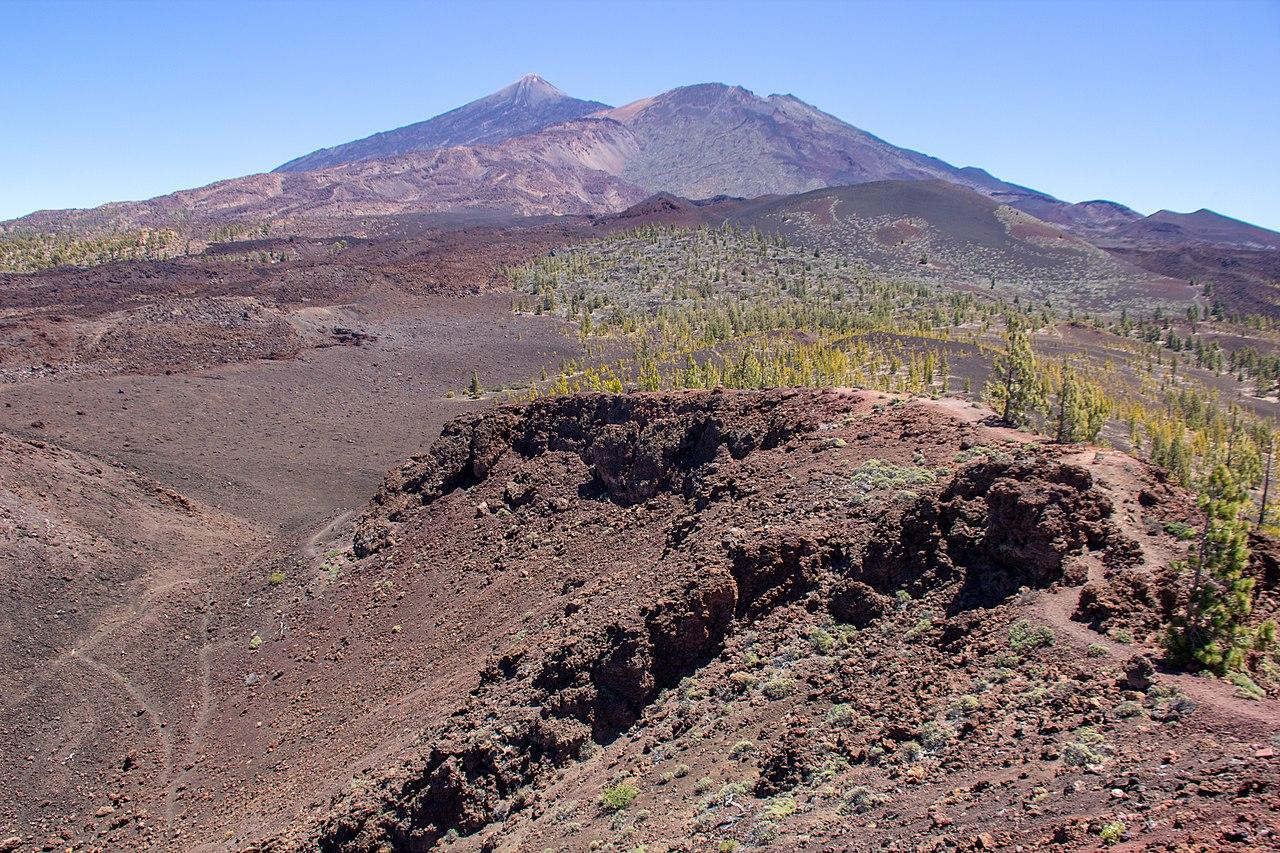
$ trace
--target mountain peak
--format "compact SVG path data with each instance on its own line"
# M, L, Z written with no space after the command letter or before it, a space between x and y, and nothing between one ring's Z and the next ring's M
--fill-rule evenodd
M572 99L563 91L535 73L528 73L515 82L495 93L492 97L515 101L528 104L543 102L549 100Z
M330 148L321 149L277 167L276 172L305 172L357 161L375 159L464 145L493 144L608 108L605 104L573 98L538 75L530 73L498 91L433 118Z

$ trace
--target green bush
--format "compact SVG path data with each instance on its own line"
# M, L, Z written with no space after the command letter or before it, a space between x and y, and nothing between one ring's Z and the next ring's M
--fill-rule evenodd
M762 811L762 819L773 821L784 819L795 813L799 807L794 797L788 796L780 796L771 800Z
M1163 530L1181 541L1190 541L1196 537L1197 531L1195 527L1180 521L1170 521L1163 524Z
M828 654L835 645L835 638L829 633L821 628L814 627L810 629L807 637L810 644L818 654Z
M859 785L847 790L837 810L841 815L858 814L863 814L888 802L889 797L863 785Z
M1132 701L1125 701L1120 703L1115 707L1114 712L1117 717L1124 718L1136 717L1144 714L1144 710L1140 704Z
M1120 821L1112 821L1103 826L1099 834L1099 836L1103 843L1109 846L1119 842L1124 836L1126 832L1126 825Z
M827 722L833 725L842 726L848 726L852 724L855 718L855 714L851 705L844 703L839 703L831 707L826 716Z
M763 687L764 694L770 699L775 700L785 698L793 693L796 685L796 683L793 679L784 677L775 677L766 682Z
M623 781L603 789L600 796L600 804L606 811L619 812L630 807L638 795L639 791L635 785L627 781Z
M1232 671L1227 673L1226 680L1236 687L1235 695L1241 698L1253 700L1265 699L1266 693L1248 674L1242 671Z
M918 466L901 466L873 457L862 463L853 473L851 484L856 495L863 496L873 491L888 489L900 490L915 486L931 485L937 481L937 476L933 470Z
M1026 620L1020 619L1011 626L1009 632L1009 645L1016 652L1023 653L1044 647L1052 646L1055 641L1054 634L1047 626L1033 626Z

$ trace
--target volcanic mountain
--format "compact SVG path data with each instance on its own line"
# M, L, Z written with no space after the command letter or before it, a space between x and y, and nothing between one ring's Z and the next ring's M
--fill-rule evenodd
M980 169L960 169L938 159L892 145L790 95L771 95L764 99L739 86L704 84L678 88L601 114L625 127L636 148L617 174L632 183L693 198L723 194L751 197L772 193L787 194L825 187L891 179L941 179L987 192L1016 194L1033 192L995 179Z
M796 193L831 186L881 180L942 179L1008 201L1028 199L1042 205L1062 204L1048 196L1000 181L979 169L957 168L937 159L891 145L789 95L758 96L739 86L705 84L683 87L615 109L571 98L532 74L498 92L434 119L313 153L284 164L273 173L242 177L141 202L113 204L87 211L41 211L14 222L19 229L90 232L142 227L174 227L207 232L228 221L274 222L278 230L295 233L318 220L345 220L348 226L329 229L347 234L352 219L482 208L524 215L618 212L659 190L690 198Z
M397 155L466 145L497 144L513 137L541 130L549 126L607 108L605 104L573 98L534 73L530 74L499 91L433 118L389 131L376 133L363 139L315 151L279 166L274 172L300 172L316 170L356 161L386 158Z
M1122 205L1102 200L1070 204L1043 193L999 180L979 168L955 166L924 154L893 145L789 95L758 96L741 87L714 83L682 87L617 108L571 98L541 78L530 75L496 93L435 118L300 157L267 174L252 175L141 202L109 204L92 210L42 211L0 226L0 230L96 233L147 227L174 228L201 238L233 223L267 224L273 234L375 234L377 221L405 215L492 211L515 215L614 214L659 191L687 198L797 194L822 188L882 181L942 181L974 191L1080 237L1114 248L1180 247L1193 243L1250 249L1280 246L1280 236L1206 211L1185 215L1161 212L1148 219Z

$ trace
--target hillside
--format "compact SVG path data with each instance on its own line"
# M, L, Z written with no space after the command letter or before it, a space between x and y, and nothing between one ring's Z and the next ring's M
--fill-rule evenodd
M10 599L8 741L0 847L183 851L453 849L878 848L901 836L935 838L939 847L1097 847L1104 829L1136 843L1248 849L1276 836L1270 739L1278 737L1274 698L1246 699L1227 681L1155 672L1160 630L1181 592L1173 566L1202 522L1181 483L1220 455L1229 422L1242 425L1232 450L1257 487L1261 474L1256 414L1273 415L1274 364L1227 362L1236 326L1206 317L1192 346L1185 324L1068 321L1061 294L1024 312L1056 401L1068 356L1112 408L1100 438L1171 466L1169 474L1113 450L1054 443L994 425L977 401L1002 344L1008 294L907 268L966 261L965 246L1017 264L1082 247L984 196L944 183L905 180L761 200L649 198L620 216L411 230L386 239L263 238L216 246L200 256L0 277L12 307L0 331L0 504ZM884 211L904 210L932 258L899 266L871 250ZM1276 613L1276 545L1254 536L1255 620ZM1180 468L1168 450L1175 427L1207 454ZM577 394L578 388L717 388L649 393ZM1264 657L1253 675L1274 694Z
M826 186L889 179L943 179L987 193L1051 203L1050 197L996 180L979 169L958 169L936 159L889 144L787 95L761 98L740 87L712 84L684 87L616 109L608 109L533 129L555 109L575 110L582 106L539 79L527 78L504 91L427 122L357 143L295 160L275 173L234 179L141 202L118 203L87 211L42 211L3 225L8 230L100 232L171 225L207 231L224 222L273 222L280 233L293 233L310 221L482 208L523 214L605 213L618 211L658 190L693 198L795 193ZM431 150L425 146L451 144L467 134L492 143ZM514 128L527 124L532 132L517 136Z
M411 153L458 146L491 145L565 121L607 108L605 104L573 98L535 74L530 74L490 95L430 119L340 145L321 149L290 161L276 168L274 172L300 172L321 169L361 160L380 159Z
M895 179L942 179L983 191L1030 192L999 181L976 169L959 169L937 159L892 145L788 95L758 96L739 86L707 84L682 87L601 114L621 123L635 139L636 152L620 167L619 176L638 185L691 198L725 195L751 197L769 194L794 194L822 187Z
M1137 248L1150 248L1172 245L1211 245L1253 250L1263 249L1280 250L1280 234L1204 209L1192 213L1184 214L1163 210L1117 229L1114 233L1115 240L1122 245Z
M1085 240L1120 249L1152 249L1204 244L1247 250L1280 246L1277 234L1205 211L1185 215L1162 212L1146 218L1115 202L1095 201L1069 204L1037 191L1001 181L979 168L957 166L889 143L789 95L758 96L743 88L716 83L682 87L617 108L574 99L532 74L499 92L436 118L300 157L267 174L237 178L140 202L122 202L84 211L42 211L0 225L0 233L70 233L98 236L168 228L187 237L205 238L230 224L284 234L345 234L366 231L371 221L392 217L481 211L517 216L616 213L657 192L691 199L799 194L821 188L885 181L942 181L977 192Z
M941 180L877 181L816 191L796 196L745 203L729 219L739 225L787 235L798 244L854 258L877 274L939 280L1088 308L1113 311L1123 304L1132 307L1189 299L1192 293L1180 282L1162 278L1115 258L1061 227L1056 227L980 194Z
M236 813L269 811L292 824L287 803L311 796L303 817L258 850L504 849L765 846L796 850L873 849L906 835L944 845L1093 848L1106 824L1135 842L1219 846L1276 833L1278 812L1259 791L1274 768L1259 743L1279 732L1272 706L1239 702L1209 683L1156 674L1137 648L1107 638L1108 629L1146 638L1159 618L1154 591L1178 543L1143 520L1193 519L1190 501L1142 465L1117 454L1042 445L978 422L979 413L948 402L895 402L872 392L785 392L575 397L497 411L450 424L430 451L393 472L357 524L350 584L292 609L293 636L246 654L245 668L287 673L225 710L267 721L250 755L272 755L272 785L236 798ZM357 724L318 726L311 710L340 694ZM384 717L390 741L348 737ZM347 765L359 768L353 783L319 784ZM328 633L333 613L346 613L337 645ZM311 685L303 705L290 699L301 680Z
M1150 467L1114 451L1056 445L986 423L986 412L962 402L833 389L572 396L466 415L422 436L427 449L394 469L355 520L341 514L283 553L252 530L123 469L42 444L0 439L0 486L6 523L32 540L9 539L6 565L57 567L11 575L10 672L19 678L3 708L11 749L4 774L9 850L37 848L51 838L71 849L290 851L704 848L877 849L905 836L931 839L940 848L1046 847L1095 850L1105 829L1135 844L1218 849L1264 849L1280 830L1273 788L1277 700L1241 700L1225 682L1157 672L1148 657L1169 607L1170 563L1187 549L1175 531L1200 521L1190 498ZM1275 545L1255 539L1256 618L1280 608ZM36 606L61 584L76 592L52 634Z

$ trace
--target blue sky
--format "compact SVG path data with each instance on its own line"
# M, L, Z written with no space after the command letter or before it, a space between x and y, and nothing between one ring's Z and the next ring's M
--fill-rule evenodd
M1121 2L705 2L349 3L309 2L47 2L0 0L0 219L48 207L90 206L113 200L143 198L271 168L305 152L430 117L535 71L575 96L619 104L684 84L712 81L741 84L760 94L791 93L889 141L1075 201L1102 197L1127 203L1142 212L1208 208L1278 230L1280 222L1280 0Z

